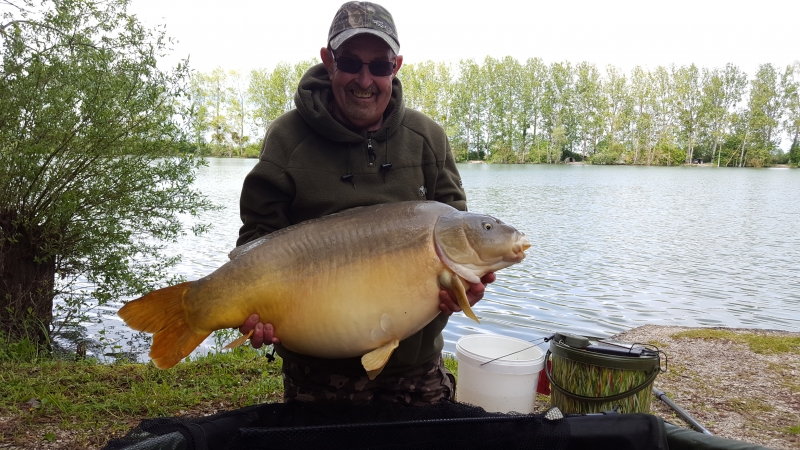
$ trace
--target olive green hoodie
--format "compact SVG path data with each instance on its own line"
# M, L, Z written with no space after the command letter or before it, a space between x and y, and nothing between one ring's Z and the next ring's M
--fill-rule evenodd
M391 100L384 115L384 123L378 131L367 133L353 132L333 118L331 107L334 100L328 75L324 66L320 64L311 68L302 78L295 96L296 109L282 115L271 124L264 139L259 161L245 179L240 202L242 225L237 246L287 226L354 207L381 203L412 200L434 200L446 203L460 210L466 210L466 199L445 132L437 123L419 112L404 107L400 79L393 79ZM443 346L442 332L448 317L441 315L421 331L401 342L382 373L387 374L396 373L422 364L438 356ZM344 360L328 360L300 355L278 346L278 352L285 360L326 367L338 374L364 374L358 357Z

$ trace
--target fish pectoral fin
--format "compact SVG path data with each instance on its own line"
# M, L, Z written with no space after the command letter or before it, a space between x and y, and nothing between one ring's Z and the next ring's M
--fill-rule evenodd
M439 281L441 285L451 290L456 296L459 306L465 315L478 323L481 323L470 306L462 280L457 274L449 272L444 272L439 277Z
M232 342L226 345L223 349L224 350L235 348L242 345L251 337L255 330L251 330L250 332L246 334L241 336Z
M399 339L395 339L383 346L363 355L361 359L362 364L366 371L370 380L372 380L382 371L394 350L399 344Z

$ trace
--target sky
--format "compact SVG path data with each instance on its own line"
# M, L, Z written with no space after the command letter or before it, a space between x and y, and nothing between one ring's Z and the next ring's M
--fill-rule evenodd
M752 77L759 64L770 63L782 67L800 59L800 0L585 0L517 1L383 0L378 2L389 10L395 19L405 64L428 60L457 63L460 59L511 56L521 61L534 57L542 58L545 63L568 61L574 64L584 61L595 63L601 69L610 64L628 73L637 65L651 69L661 65L689 65L711 68L734 63ZM190 67L205 72L218 67L246 72L259 68L272 68L279 62L294 63L319 56L319 49L326 45L330 22L343 0L300 0L280 1L132 0L130 10L148 25L166 24L167 34L177 39L172 56L164 60L165 64L175 64L181 58L190 56Z

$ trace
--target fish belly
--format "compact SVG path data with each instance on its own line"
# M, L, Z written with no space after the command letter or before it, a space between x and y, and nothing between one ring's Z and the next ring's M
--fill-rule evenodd
M278 336L285 347L297 353L326 358L340 358L360 356L395 339L403 340L420 330L439 314L439 296L438 275L444 268L436 255L418 255L401 254L361 261L341 271L330 271L327 276L314 280L297 280L283 298L283 312L273 322Z

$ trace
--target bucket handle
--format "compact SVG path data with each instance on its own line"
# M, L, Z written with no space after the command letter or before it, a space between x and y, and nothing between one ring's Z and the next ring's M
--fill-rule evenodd
M553 367L548 367L547 362L550 357L552 351L548 350L545 356L545 373L549 381L554 388L561 393L569 397L582 401L597 403L609 402L623 399L639 392L644 389L655 380L660 371L660 367L655 368L653 371L643 383L636 387L622 393L609 396L599 397L591 397L579 395L568 391L559 385L554 381L551 372Z

